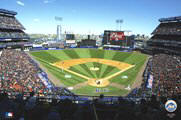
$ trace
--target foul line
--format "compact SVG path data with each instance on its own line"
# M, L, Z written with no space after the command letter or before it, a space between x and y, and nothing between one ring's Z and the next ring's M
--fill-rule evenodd
M86 79L87 80L92 79L88 77L81 74L75 72L67 69L65 68L63 68L59 66L57 66L51 63L49 63L35 56L35 57L44 62L50 65L57 67L66 71L80 77ZM124 72L131 68L135 66L136 65L132 65L122 70L111 75L104 78L99 78L103 80L108 80L122 73L123 72ZM81 82L80 84L82 84ZM77 85L78 85L78 84L77 83Z

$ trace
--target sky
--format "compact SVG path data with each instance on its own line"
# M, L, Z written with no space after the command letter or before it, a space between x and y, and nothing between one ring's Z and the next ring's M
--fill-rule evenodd
M18 14L16 17L23 25L26 29L25 32L29 33L33 33L56 34L56 27L58 24L62 25L62 31L72 32L76 34L102 34L106 30L114 30L118 29L116 22L117 19L121 19L124 21L121 25L121 30L132 31L133 34L141 34L150 35L151 33L156 27L159 24L158 19L161 18L175 16L181 16L181 0L0 0L0 8L16 11ZM64 18L61 21L56 21L55 16Z

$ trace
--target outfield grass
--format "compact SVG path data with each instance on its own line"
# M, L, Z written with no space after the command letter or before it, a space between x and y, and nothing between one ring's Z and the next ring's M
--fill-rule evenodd
M68 49L64 50L53 50L43 51L31 52L32 55L45 67L66 86L73 86L80 83L85 82L86 80L70 73L64 71L63 73L61 69L51 65L53 63L58 62L63 60L67 60L83 58L99 58L118 61L123 62L130 64L134 64L135 66L136 67L130 69L111 79L110 82L116 83L119 84L126 86L128 85L132 85L135 80L138 73L145 61L147 56L143 54L137 53L120 52L109 50L88 49ZM70 67L70 70L92 78L101 78L106 77L110 75L119 71L120 70L115 67L109 66L107 65L94 62L91 62L83 64L77 65ZM86 86L76 90L72 91L78 94L97 95L102 94L100 93L95 93L95 87L90 86ZM122 95L127 93L129 91L119 89L117 88L108 86L109 92L106 92L103 94L108 95ZM92 71L91 72L90 67L94 67L92 66L99 67L99 71ZM64 75L69 74L73 77L70 79L66 79ZM128 79L122 79L122 76L128 76Z

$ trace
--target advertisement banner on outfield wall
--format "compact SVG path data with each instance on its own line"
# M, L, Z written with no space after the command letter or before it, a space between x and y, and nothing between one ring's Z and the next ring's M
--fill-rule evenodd
M151 88L152 90L153 79L153 75L149 75L147 86L147 88Z

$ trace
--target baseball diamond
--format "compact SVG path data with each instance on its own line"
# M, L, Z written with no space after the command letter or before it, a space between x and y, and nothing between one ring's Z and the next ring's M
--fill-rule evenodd
M71 91L79 95L98 95L102 94L109 95L121 95L123 96L129 93L130 90L127 89L127 86L130 86L130 89L133 89L136 87L134 83L135 83L137 75L141 69L144 69L143 66L147 58L147 56L143 54L135 52L121 52L109 50L89 49L80 49L76 49L54 50L41 51L31 52L31 55L41 64L43 68L47 69L48 74L55 76L55 79L51 79L53 83L59 81L63 86L67 86L67 88L71 88ZM107 89L107 91L97 92L96 91L97 88L103 89ZM67 78L66 76L72 76Z

